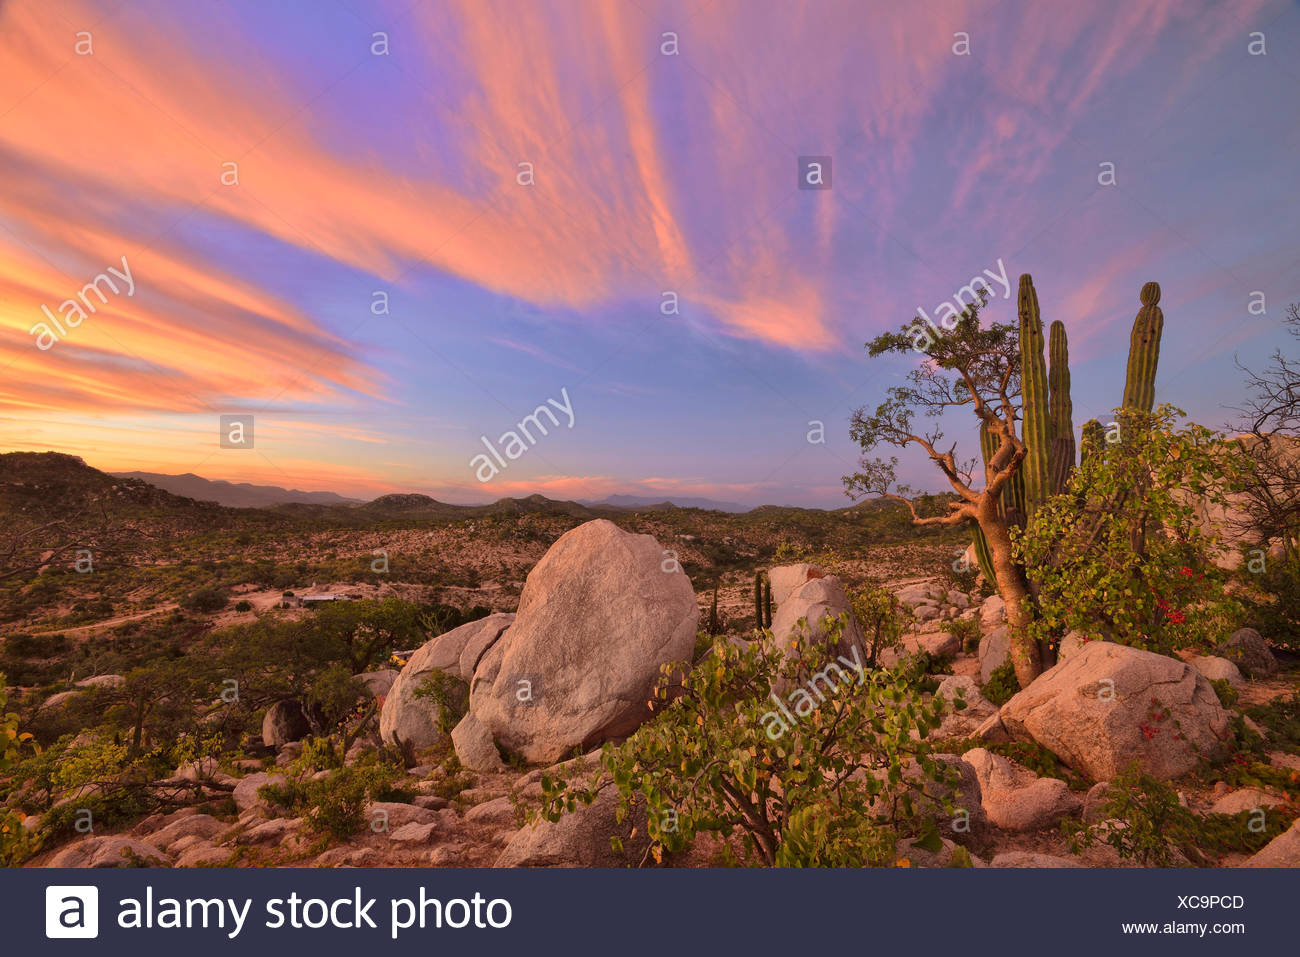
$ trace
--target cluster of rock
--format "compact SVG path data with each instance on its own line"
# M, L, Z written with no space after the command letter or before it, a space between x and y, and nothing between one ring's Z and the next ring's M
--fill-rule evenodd
M413 652L402 669L363 676L371 693L382 699L378 734L410 755L450 743L461 763L487 782L453 804L433 792L434 768L411 768L412 804L373 804L365 813L385 826L319 855L317 865L408 864L530 866L635 864L647 848L643 809L620 820L613 788L558 822L523 825L519 807L540 798L543 769L577 753L566 769L576 774L594 768L595 747L628 736L650 716L647 702L664 666L692 658L699 614L693 588L673 556L648 535L632 535L603 520L586 523L562 536L528 575L516 613L491 615L440 635ZM1059 663L998 708L980 690L1008 659L1009 641L1004 603L997 596L977 603L960 590L916 581L895 589L916 625L880 663L923 652L953 664L935 694L964 704L946 716L937 737L986 744L942 757L960 773L959 801L977 826L1015 835L1054 827L1065 817L1097 818L1109 783L1134 760L1157 778L1175 778L1222 752L1234 715L1222 706L1211 681L1266 676L1278 667L1266 642L1249 628L1236 632L1214 654L1187 661L1070 634L1062 644ZM302 819L281 817L258 791L284 780L279 771L251 764L242 778L224 774L213 765L178 769L177 780L201 780L217 794L229 793L239 811L237 821L223 821L188 809L144 821L130 835L88 838L63 848L48 863L54 866L108 866L144 861L185 866L226 863L244 847L274 847L293 852L307 848ZM769 570L775 612L771 638L784 648L797 636L825 634L828 619L846 616L838 653L866 655L866 642L840 580L805 562ZM1096 786L1085 797L1057 778L1041 776L990 748L1011 741L1034 742ZM296 702L280 702L267 711L262 736L286 765L297 753L309 722ZM1292 827L1251 860L1300 864L1300 831ZM991 866L1078 866L1077 859L1009 850L991 857ZM944 626L959 619L979 624L979 651L970 654ZM1215 808L1262 806L1273 798L1239 791L1219 795ZM946 839L940 852L907 852L916 863L950 863L956 846ZM540 767L523 775L506 771L509 757ZM611 850L610 836L622 839L623 851Z

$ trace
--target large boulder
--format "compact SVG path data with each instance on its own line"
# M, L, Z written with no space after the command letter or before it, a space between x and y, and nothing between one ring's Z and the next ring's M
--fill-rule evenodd
M798 563L772 568L768 571L772 600L776 607L782 605L791 594L806 582L815 578L825 577L823 569L809 563Z
M262 727L262 741L268 747L279 749L289 743L299 741L310 733L311 725L301 704L297 700L287 699L278 701L271 705L264 716Z
M999 625L982 636L978 648L978 654L981 684L988 684L994 671L1010 660L1010 643L1009 630L1006 625Z
M389 693L398 676L398 671L391 669L385 669L376 671L363 673L357 676L369 695L376 698L385 698Z
M1261 850L1244 862L1241 866L1255 868L1293 868L1300 867L1300 819L1296 819L1289 829L1275 838Z
M1201 756L1212 758L1220 751L1229 733L1230 715L1220 704L1212 685L1191 666L1180 660L1109 642L1090 642L1012 697L1000 710L1001 725L1016 739L1037 741L1067 764L1098 782L1112 780L1135 758L1146 771L1159 778L1172 778L1192 770Z
M963 760L973 768L979 782L982 805L988 821L997 827L1011 831L1030 831L1055 826L1061 819L1078 811L1083 800L1070 791L1065 781L1054 778L1040 778L1027 768L983 748L975 748L963 755Z
M1235 632L1215 649L1215 655L1224 658L1237 665L1241 672L1252 678L1267 677L1277 672L1279 665L1267 641L1254 628L1242 628Z
M934 695L948 701L950 710L943 717L939 732L941 738L963 738L973 736L979 727L998 711L998 707L985 698L973 678L965 675L952 675L943 679ZM955 701L960 696L964 705L962 711L955 710Z
M826 619L847 615L847 624L837 644L836 654L861 662L866 662L865 640L860 628L853 616L850 601L837 576L827 576L808 580L793 591L774 614L771 631L779 646L786 650L794 639L805 637L812 641L821 640L827 634ZM805 623L804 629L800 630L797 623L802 619Z
M988 630L1006 621L1005 601L998 595L993 595L986 599L980 607L979 611L982 627Z
M1244 682L1241 672L1233 662L1225 658L1211 655L1194 657L1190 662L1196 669L1210 681L1224 680L1232 687L1240 687Z
M627 533L608 520L595 520L571 530L559 538L526 578L514 624L481 658L470 689L470 710L500 745L532 762L553 762L577 748L585 750L601 742L630 734L651 715L648 703L663 664L691 660L699 617L694 592L679 564L652 536Z
M565 815L557 822L540 820L523 828L511 839L495 862L494 867L626 867L638 865L649 845L644 805L634 804L631 813L620 822L617 813L619 800L616 788L606 786L591 805L579 805L576 811ZM611 845L611 837L618 837L622 843L622 851L615 851Z
M390 744L405 744L417 751L436 745L445 738L439 705L432 697L416 694L436 670L461 681L470 680L461 669L461 656L468 646L495 643L510 626L514 619L512 614L494 614L451 630L429 641L413 654L396 678L386 696L380 714L379 729L382 740Z
M468 769L481 772L498 772L506 769L490 732L472 712L466 714L453 730L451 737L456 754L461 764Z
M46 866L53 868L75 867L80 868L104 868L150 866L164 866L169 863L168 857L150 843L121 836L88 837L64 847L51 858Z

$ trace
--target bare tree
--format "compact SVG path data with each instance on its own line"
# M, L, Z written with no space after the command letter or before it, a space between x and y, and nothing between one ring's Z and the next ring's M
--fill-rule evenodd
M1280 540L1292 560L1300 559L1300 360L1288 356L1280 348L1273 353L1269 366L1257 373L1237 363L1247 375L1247 385L1252 395L1236 410L1242 417L1235 427L1245 434L1237 439L1248 463L1247 482L1241 504L1244 520L1238 523L1265 541ZM1300 340L1300 305L1293 304L1288 307L1284 321L1290 335Z

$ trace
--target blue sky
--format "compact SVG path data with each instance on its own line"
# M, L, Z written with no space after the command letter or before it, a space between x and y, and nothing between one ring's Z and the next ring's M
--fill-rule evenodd
M857 405L874 405L907 369L903 359L867 360L862 343L946 299L984 269L1033 273L1045 320L1063 319L1070 336L1076 425L1117 405L1139 287L1159 280L1166 325L1156 393L1208 425L1223 425L1243 387L1233 357L1259 365L1285 338L1279 327L1286 304L1300 300L1300 56L1300 11L1284 2L940 3L543 2L99 4L19 1L0 4L0 149L9 182L0 195L0 449L61 449L108 470L143 469L367 495L413 490L464 503L538 491L561 498L704 496L747 504L845 505L839 478L855 466L846 420ZM125 255L138 284L43 350L34 331L44 316ZM476 480L472 457L564 389L576 413L486 483ZM254 450L220 449L217 416L252 412L258 423ZM832 189L796 190L799 155L831 155ZM938 489L926 462L903 456L904 480ZM987 315L1010 322L1015 304L997 299ZM824 423L826 442L809 443L810 422ZM678 296L678 314L661 314L666 291ZM1099 183L1101 164L1114 164L1114 186ZM226 163L237 163L238 184L221 182ZM1257 290L1265 313L1247 312Z

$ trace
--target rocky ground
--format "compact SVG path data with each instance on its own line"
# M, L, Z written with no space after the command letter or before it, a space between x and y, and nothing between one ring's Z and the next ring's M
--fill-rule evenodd
M289 709L271 709L263 725L265 759L187 764L165 783L200 795L190 806L149 817L123 833L89 835L32 859L35 866L118 866L135 862L174 866L624 866L643 862L645 829L615 817L612 790L557 823L527 823L541 801L543 773L579 776L596 766L594 746L627 735L648 718L645 694L661 663L691 658L699 619L710 612L712 593L697 593L657 540L594 520L564 535L535 565L514 612L494 614L441 635L413 653L402 669L369 673L366 684L377 699L378 721L360 730L341 767L305 767L303 733ZM1124 827L1104 818L1108 785L1134 757L1155 777L1173 782L1180 804L1197 814L1290 814L1300 798L1300 759L1288 743L1271 748L1264 728L1263 763L1276 772L1260 787L1215 781L1202 757L1224 760L1238 715L1210 681L1235 688L1238 708L1288 698L1300 687L1300 669L1279 662L1267 643L1249 628L1229 636L1213 655L1176 658L1067 635L1058 665L999 707L987 698L1008 655L1002 600L955 588L948 576L918 574L943 559L944 549L909 546L872 567L910 612L911 623L899 646L882 654L884 665L919 657L931 671L932 695L965 703L948 714L934 738L963 781L956 802L967 817L948 831L938 852L900 845L899 855L912 866L947 866L960 844L975 867L1115 866L1126 862L1106 843L1074 853L1060 825L1066 821ZM347 773L385 747L405 753L408 767L390 789L402 799L367 802L359 834L335 838L261 789L320 780L343 789ZM770 569L778 640L796 620L850 611L841 579L807 563ZM1225 852L1216 862L1224 866L1300 866L1300 824L1295 824L1254 854ZM718 584L721 616L739 619L752 612L752 580L736 574ZM466 709L448 734L450 703L421 693L426 679L437 673L464 681ZM705 841L664 863L705 867L718 860L716 844ZM520 707L521 682L537 700ZM611 850L610 836L623 838L622 853Z

